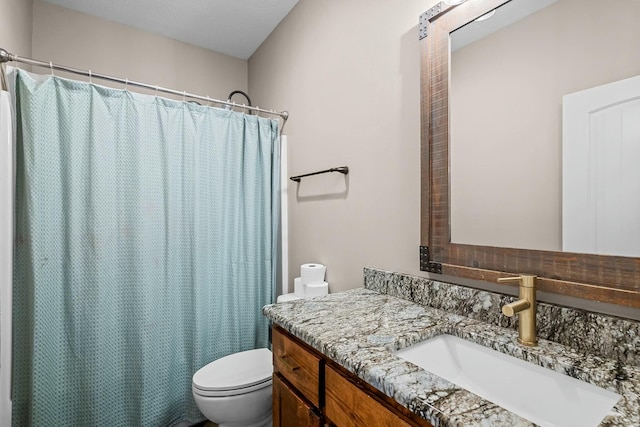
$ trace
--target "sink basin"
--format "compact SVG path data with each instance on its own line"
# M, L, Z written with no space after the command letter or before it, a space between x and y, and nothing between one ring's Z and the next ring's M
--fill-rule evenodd
M597 426L622 396L593 385L541 367L502 353L450 335L440 335L431 339L395 352L397 356L439 376L540 426L584 427Z

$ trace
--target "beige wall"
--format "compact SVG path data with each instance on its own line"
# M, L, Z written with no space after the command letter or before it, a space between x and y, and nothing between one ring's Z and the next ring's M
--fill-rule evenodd
M305 179L299 187L289 180L290 216L290 278L297 277L300 263L315 261L326 263L332 292L362 286L362 267L371 266L418 274L420 153L419 122L419 48L417 34L417 18L437 0L392 2L387 0L302 0L248 62L37 1L33 3L29 0L0 0L0 45L20 55L33 57L221 98L225 98L232 89L247 90L258 105L291 111L291 118L285 128L290 144L288 163L290 175L347 164L352 170L347 182L338 173ZM540 299L575 306L596 303L540 293ZM491 284L448 278L466 285L491 288ZM505 292L504 286L492 285Z
M619 0L614 8L603 8L600 0L562 0L504 29L454 52L451 63L451 117L452 241L457 243L560 251L562 243L562 97L567 94L640 74L640 60L634 40L640 39L640 25L636 22L640 12L640 3L636 0Z
M371 266L409 272L418 272L420 196L420 108L418 19L435 1L413 0L398 2L386 0L301 0L298 4L249 60L249 89L258 104L289 111L291 116L285 127L289 142L288 168L290 176L346 164L351 172L346 180L339 174L323 175L303 179L299 186L289 180L290 280L298 276L300 263L319 262L327 265L327 279L333 292L362 286L362 267Z
M248 66L246 61L242 60L150 33L36 0L34 4L33 23L33 57L38 59L125 78L224 100L233 89L247 90L248 81ZM35 72L46 72L46 70L35 68ZM99 84L110 85L104 81L95 81Z
M32 50L32 0L0 0L0 47L15 55L30 57Z

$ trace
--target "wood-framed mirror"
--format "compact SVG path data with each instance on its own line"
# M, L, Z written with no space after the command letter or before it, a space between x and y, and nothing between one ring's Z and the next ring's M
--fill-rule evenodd
M485 110L498 119L496 123L473 123L451 106L452 85L458 85L452 78L452 34L492 12L515 1L543 2L539 0L468 0L456 6L442 1L420 16L421 72L421 270L495 283L498 277L522 273L538 275L538 290L630 307L640 307L640 253L630 256L588 249L583 252L562 249L567 247L566 221L573 225L576 217L562 218L563 212L569 212L566 200L575 191L566 189L567 152L563 140L566 125L563 120L564 97L585 88L577 85L574 89L559 88L552 106L534 107L524 113L535 111L545 112L559 124L551 125L537 117L529 128L523 121L508 119L521 128L521 133L505 132L512 145L537 129L548 130L554 140L548 144L559 158L544 163L554 164L552 172L539 173L539 167L520 160L513 161L502 157L504 149L492 153L497 137L483 140L480 128L507 129L503 110L492 110L496 104L512 108L512 102L495 99L500 91L485 83L486 95L474 97L475 107L470 111L478 113ZM517 174L525 175L521 192L526 200L529 191L523 186L539 181L542 175L555 177L555 187L544 191L548 199L533 201L531 206L549 208L531 216L536 219L553 210L549 223L537 224L528 218L515 225L539 235L549 232L557 242L545 247L536 243L500 241L466 240L457 233L458 227L452 211L470 214L472 226L475 207L485 210L490 218L499 210L507 210L511 218L521 218L517 210L503 209L511 204L520 205L524 203L505 193L493 183L474 181L471 190L452 195L452 174L466 173L462 162L452 164L453 143L452 135L461 136L466 125L480 151L489 157L485 160L470 160L484 165L485 171L506 164L515 165L517 173L504 171L501 180L512 181ZM621 26L620 21L638 14L616 6L622 17L598 16L599 22L591 22L582 8L578 14L595 38L601 32ZM626 79L629 73L640 75L640 62L615 66L594 52L592 41L590 47L569 49L597 61L595 68L619 70L626 67L623 75L616 75L614 80ZM544 0L554 4L545 11L532 11L526 19L546 13L562 23L553 7L568 7L570 2L584 8L585 0ZM532 86L535 92L549 85L529 78L522 86ZM556 70L561 67L554 65L553 72L535 70L538 75L550 74L551 81L556 82ZM536 157L541 150L536 147L522 150L528 158ZM460 194L473 195L466 206L455 198ZM634 231L621 228L627 240L635 241ZM617 50L617 46L607 42L602 45L603 52ZM598 86L604 82L595 77L592 82L584 82L585 87ZM575 32L564 29L557 32L578 39ZM535 144L547 143L547 136L536 136ZM640 199L640 192L625 196L630 200ZM564 44L555 35L547 39L558 44ZM637 37L625 40L634 48ZM633 217L631 226L637 222L640 231L640 217ZM640 138L633 136L631 141L640 147ZM596 5L602 11L603 3L589 0ZM518 234L515 230L503 232L509 236ZM452 123L452 111L456 111L456 124ZM530 52L531 47L519 47L520 51ZM488 225L489 237L496 226ZM492 29L493 36L505 29ZM629 33L622 32L616 37L626 37ZM577 61L570 54L568 63ZM543 39L529 35L528 40ZM459 99L456 105L468 105ZM497 61L501 68L506 68L502 61ZM543 46L542 51L553 50ZM501 225L506 219L497 219ZM535 59L536 63L548 62Z

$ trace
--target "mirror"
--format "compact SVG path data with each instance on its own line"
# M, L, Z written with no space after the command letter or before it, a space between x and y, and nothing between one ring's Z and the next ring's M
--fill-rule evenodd
M511 0L486 15L451 33L450 101L451 239L456 243L543 250L630 256L640 256L640 130L640 78L629 84L622 98L611 102L606 92L616 92L622 81L640 75L640 60L634 40L640 40L640 29L635 17L640 16L640 1L620 0L614 8L603 8L600 0ZM586 138L570 136L585 126L594 128ZM578 116L584 104L597 102L603 103L591 107L582 120ZM488 187L493 191L477 191Z
M441 266L443 274L493 281L505 272L538 274L541 290L626 305L640 307L640 187L640 124L640 120L629 120L631 136L613 144L608 134L585 144L583 122L571 126L581 131L567 138L566 123L579 117L588 117L587 129L598 130L631 114L640 115L640 93L629 96L629 86L611 89L631 98L615 102L605 96L605 105L628 105L631 112L601 114L593 120L593 108L585 110L583 93L640 75L640 58L635 41L640 38L640 28L634 21L640 14L640 1L624 0L614 8L592 0L469 0L455 7L441 2L421 16L422 71L422 245L428 248L427 271L430 264ZM605 232L600 223L587 223L595 217L613 218L613 228ZM586 173L606 167L618 173L603 178ZM586 201L595 206L595 215L584 208ZM621 226L621 214L627 216L628 224ZM634 184L622 192L620 183ZM490 19L478 19L495 10ZM607 245L592 245L607 239ZM598 187L584 185L598 181ZM596 106L596 112L607 110Z

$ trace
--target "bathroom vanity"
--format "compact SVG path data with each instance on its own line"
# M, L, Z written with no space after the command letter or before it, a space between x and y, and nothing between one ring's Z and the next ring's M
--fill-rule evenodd
M325 421L340 426L394 426L403 427L416 426L433 427L425 420L421 419L370 385L355 376L280 327L273 326L273 351L274 363L273 398L274 403L273 414L274 426L323 426Z
M365 287L324 297L266 306L262 311L273 323L274 383L274 425L337 426L413 425L422 426L534 426L540 424L522 416L399 357L399 350L444 334L453 336L585 382L618 395L615 403L594 426L640 426L640 326L638 322L540 303L538 314L539 346L527 347L518 344L514 321L500 314L500 306L513 301L514 297L373 269L365 269ZM535 400L530 407L539 406Z

